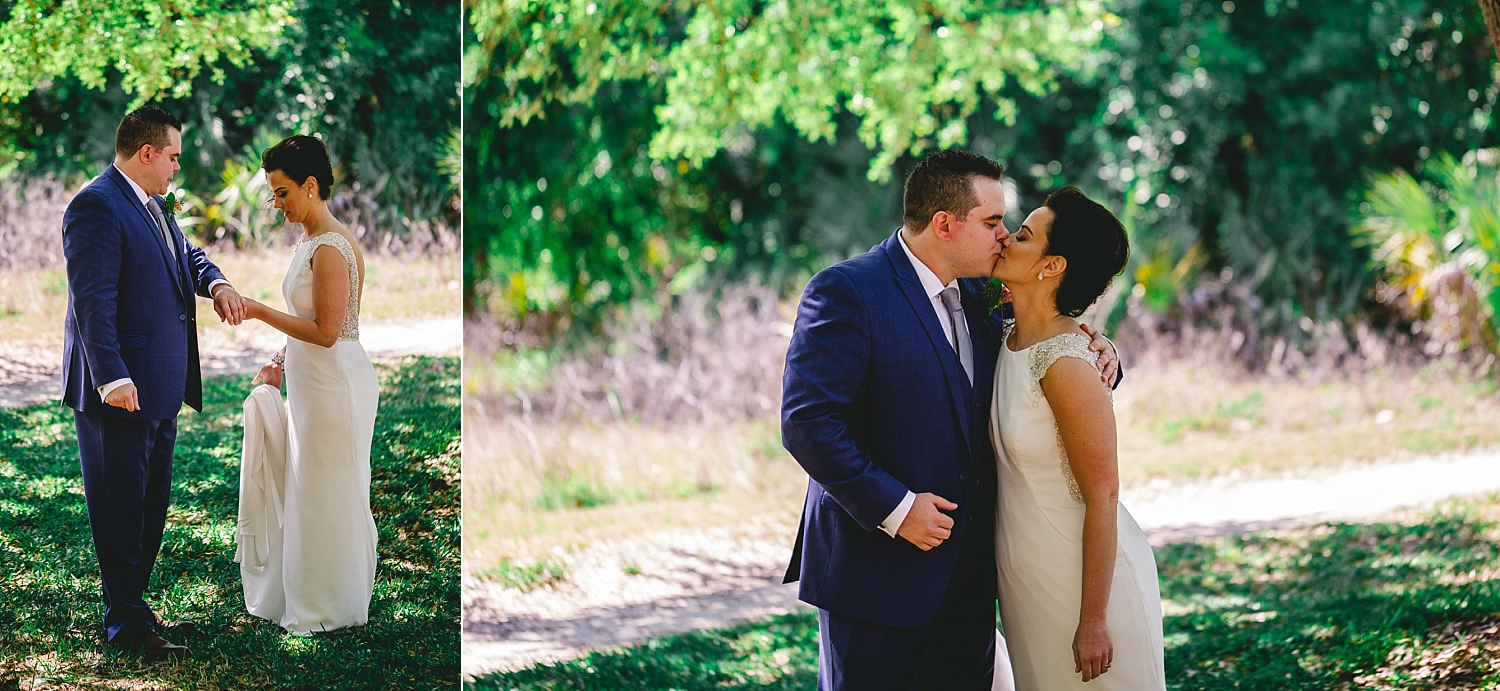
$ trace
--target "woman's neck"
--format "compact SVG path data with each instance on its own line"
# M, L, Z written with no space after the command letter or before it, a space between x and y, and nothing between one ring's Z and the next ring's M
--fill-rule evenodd
M303 225L305 234L309 239L337 229L337 224L326 204L319 204L314 211L311 218L304 220Z
M1039 285L1031 285L1016 289L1010 289L1015 318L1014 336L1017 350L1023 349L1057 334L1064 317L1056 307L1054 295Z

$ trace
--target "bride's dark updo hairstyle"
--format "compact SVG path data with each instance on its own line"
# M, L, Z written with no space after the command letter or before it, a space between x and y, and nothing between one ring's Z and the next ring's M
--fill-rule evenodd
M1104 206L1090 199L1078 188L1070 186L1054 192L1043 204L1055 213L1044 254L1064 257L1067 263L1057 291L1056 304L1060 312L1071 317L1078 317L1105 292L1113 278L1122 272L1129 260L1128 236L1121 222Z
M280 171L289 179L300 185L309 177L315 178L319 186L319 195L324 200L329 200L334 183L331 162L324 143L315 137L304 135L294 135L283 140L263 153L262 167L265 172Z

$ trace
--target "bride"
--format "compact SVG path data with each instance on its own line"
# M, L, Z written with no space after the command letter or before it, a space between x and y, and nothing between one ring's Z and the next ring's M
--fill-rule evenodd
M247 317L262 321L288 336L286 347L262 367L255 380L279 388L285 373L288 420L286 428L285 471L276 482L282 506L281 530L277 530L270 510L263 524L270 535L262 543L262 556L241 561L247 609L297 635L366 624L375 574L377 534L370 507L370 453L379 395L377 376L358 338L364 260L352 234L330 213L327 202L333 183L331 161L321 140L301 135L287 138L264 152L262 163L276 209L305 229L281 287L290 315L249 299ZM279 396L267 389L279 412ZM252 424L247 400L247 428Z
M999 350L990 429L998 462L997 558L1001 616L1017 691L1049 691L1057 689L1165 689L1161 603L1153 554L1146 537L1124 506L1119 504L1115 421L1109 389L1100 382L1087 336L1075 320L1126 266L1128 239L1119 221L1105 208L1071 186L1053 194L1029 216L1001 253L992 274L1010 290L1016 317Z

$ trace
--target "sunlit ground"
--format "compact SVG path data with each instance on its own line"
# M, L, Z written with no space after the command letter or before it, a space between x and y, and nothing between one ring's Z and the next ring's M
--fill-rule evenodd
M465 566L475 573L506 559L527 562L557 547L572 548L605 538L636 535L660 526L732 526L748 513L783 518L791 531L801 506L807 476L782 448L776 419L682 423L666 429L630 421L531 423L502 404L505 394L476 395L471 387L466 406ZM1476 377L1452 362L1436 362L1420 369L1397 367L1313 380L1283 375L1255 375L1138 354L1116 396L1122 480L1127 486L1155 478L1197 478L1230 471L1273 472L1500 446L1500 400L1494 379ZM470 353L465 365L468 380L503 380L496 366Z
M1165 660L1169 690L1204 691L1230 688L1292 690L1353 689L1500 689L1500 579L1500 496L1481 499L1447 502L1435 510L1370 524L1333 523L1300 530L1245 535L1167 546L1156 551L1164 603ZM818 655L815 613L801 612L723 629L660 638L620 650L594 653L580 659L483 677L472 689L556 689L670 688L687 690L732 688L803 689L815 684Z
M436 256L393 257L371 252L366 254L366 275L361 311L362 324L458 316L460 309L461 257L456 253ZM67 303L67 284L64 266L34 268L0 273L0 342L28 342L61 345L63 321ZM292 255L292 248L240 252L210 249L208 255L240 293L284 311L280 287ZM209 299L198 300L199 336L209 340L229 332L232 328L220 322Z

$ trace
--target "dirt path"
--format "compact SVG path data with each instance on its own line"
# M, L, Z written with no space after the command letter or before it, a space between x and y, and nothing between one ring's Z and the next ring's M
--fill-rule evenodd
M57 398L60 394L61 341L41 342L0 342L0 407L22 406ZM361 325L361 341L372 359L384 359L413 354L457 356L461 353L463 328L461 317L448 317ZM206 330L200 336L201 365L205 376L253 372L277 349L285 344L285 337L266 327L257 326L229 332Z
M658 533L629 540L592 545L576 553L556 553L568 566L569 579L555 587L526 593L466 576L463 585L463 671L465 678L576 657L593 650L631 644L665 634L719 627L807 606L796 601L795 585L779 585L792 537L784 526L761 523L728 529ZM1273 477L1248 477L1238 473L1204 481L1178 482L1157 481L1123 489L1121 499L1156 544L1336 520L1370 520L1403 508L1421 507L1449 497L1500 491L1500 455L1499 451L1346 466Z

